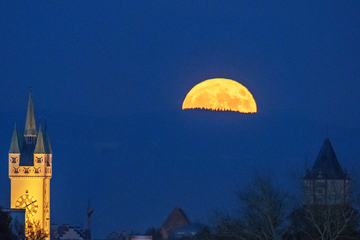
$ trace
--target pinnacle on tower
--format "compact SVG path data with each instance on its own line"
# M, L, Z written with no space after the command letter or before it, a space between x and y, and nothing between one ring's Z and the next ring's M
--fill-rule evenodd
M16 127L16 123L15 123L13 132L12 137L11 143L9 151L9 153L20 153L19 143L17 133Z
M45 149L43 136L41 128L41 125L39 128L39 131L36 144L34 152L34 154L42 154L46 153Z
M25 127L24 135L27 136L36 136L36 126L35 121L33 104L31 88L30 87L30 92L28 105L26 122Z

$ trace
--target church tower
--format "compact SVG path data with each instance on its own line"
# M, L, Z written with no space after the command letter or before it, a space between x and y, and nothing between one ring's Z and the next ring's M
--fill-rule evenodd
M36 129L32 96L31 90L28 105L26 122L24 131L18 130L15 123L9 151L9 177L11 180L11 208L20 208L25 209L26 222L31 221L35 221L40 223L40 227L44 229L48 234L50 231L50 180L52 176L52 151L46 125L46 123L43 130L40 125L38 133Z
M304 187L304 205L318 205L341 204L346 204L349 202L350 184L351 180L347 174L342 170L328 137L324 142L322 146L312 169L311 170L307 170L306 175L303 179Z

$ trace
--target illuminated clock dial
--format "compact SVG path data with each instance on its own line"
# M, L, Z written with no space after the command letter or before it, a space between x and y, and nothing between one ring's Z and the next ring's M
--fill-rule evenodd
M32 196L27 194L25 195L23 195L18 198L16 204L16 208L21 208L26 210L26 218L28 218L32 217L37 213L38 209L38 203L36 199Z

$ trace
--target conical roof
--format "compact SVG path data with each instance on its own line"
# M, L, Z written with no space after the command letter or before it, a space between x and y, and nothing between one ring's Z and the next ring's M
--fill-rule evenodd
M306 177L304 178L316 178L321 177L327 179L342 179L347 177L347 175L342 169L339 163L331 144L329 139L327 138L324 142L320 150L316 160L312 169L308 172Z
M27 115L26 121L24 134L25 136L30 135L36 136L36 127L34 113L33 103L31 89L30 92L28 104Z
M39 131L36 144L34 152L34 154L42 154L46 153L45 149L43 136L41 128L41 125L39 128Z
M16 123L14 126L14 130L13 131L11 143L9 151L9 153L20 153L19 143L18 138L16 127Z

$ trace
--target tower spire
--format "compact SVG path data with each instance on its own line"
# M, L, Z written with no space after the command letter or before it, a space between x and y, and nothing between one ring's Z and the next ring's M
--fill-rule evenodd
M33 104L32 95L32 89L30 86L30 91L28 105L26 122L25 127L24 135L27 136L36 136L36 126L35 121Z
M34 154L42 154L46 153L45 149L43 136L41 128L41 126L40 124L39 131L39 132L36 144L34 151Z
M319 172L324 177L328 179L341 179L346 177L346 175L342 169L339 163L331 144L329 138L326 138L323 144L317 157L313 167L309 173L313 177L319 176Z
M13 132L12 137L11 143L9 151L9 153L20 153L19 143L17 133L16 127L16 123L15 123Z

